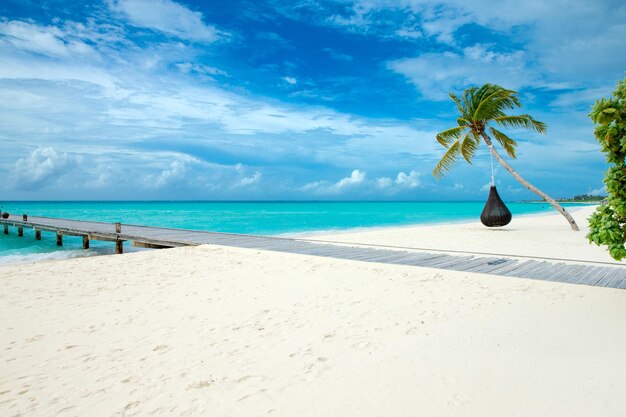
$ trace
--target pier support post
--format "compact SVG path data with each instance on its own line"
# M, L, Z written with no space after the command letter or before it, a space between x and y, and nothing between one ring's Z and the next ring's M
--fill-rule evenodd
M56 244L57 246L61 246L63 245L62 238L62 234L61 232L57 232L56 235Z
M35 229L35 239L37 240L41 240L41 230L37 229Z
M83 235L82 240L83 249L89 249L90 241L89 243L89 238L88 236L84 236Z
M119 240L116 240L115 242L116 250L116 254L122 254L123 252L123 241Z
M23 237L23 228L21 227L19 227L17 228L18 234L19 237Z
M9 230L8 225L5 224L4 227L4 234L7 235L9 234Z

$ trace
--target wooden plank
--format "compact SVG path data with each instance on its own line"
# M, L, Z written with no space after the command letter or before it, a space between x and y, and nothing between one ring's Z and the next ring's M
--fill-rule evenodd
M524 272L531 270L537 267L537 266L542 263L537 261L531 260L522 262L518 268L512 269L506 272L500 273L499 275L507 276L524 277Z
M454 262L457 258L452 256L446 255L440 255L440 257L427 259L421 262L424 266L427 266L431 268L443 268L441 267L449 264Z
M472 269L478 266L484 266L490 260L497 259L495 258L491 258L475 257L469 260L465 263L461 265L455 265L450 267L450 269L462 272L471 272Z
M544 280L548 280L548 277L551 277L555 273L560 270L564 263L553 263L541 269L536 270L529 274L531 278L535 279Z
M565 282L569 279L577 274L579 270L580 270L585 266L578 264L565 264L558 273L554 275L552 281L559 282Z
M577 280L572 283L581 284L588 284L599 272L603 271L606 267L595 266L591 266L593 267L588 268L586 272L582 274L579 275Z
M475 258L476 262L471 266L463 269L464 272L470 272L483 273L483 270L492 269L492 263L498 260L498 258L485 258L481 257L479 258Z
M451 269L455 267L461 267L474 258L470 256L461 257L453 256L449 256L448 259L440 262L436 265L430 267L441 269Z
M610 272L607 268L601 268L597 273L592 275L591 277L587 279L586 284L587 285L595 286L602 278Z
M354 248L353 251L343 256L344 259L356 260L361 261L368 260L374 257L378 257L383 256L383 253L379 252L368 251L364 251L359 248Z
M274 250L276 251L297 254L319 256L326 257L330 257L343 258L350 255L355 253L355 251L352 247L351 249L345 248L333 250L333 248L315 247L297 247L293 248L287 247L276 247Z
M522 270L520 270L516 276L524 278L532 279L536 279L534 274L540 273L551 265L545 261L539 262L533 265L530 265Z
M482 264L482 258L480 258L472 257L472 258L466 261L466 262L459 265L451 265L449 269L461 272L463 272L467 269L472 267L478 264Z
M575 273L573 273L567 276L563 279L558 282L574 283L581 279L585 276L589 274L593 268L593 266L587 265L581 265L581 268L578 268Z
M374 262L395 264L400 260L406 259L410 254L406 252L386 251L383 253L379 253L375 255L370 258L365 259L365 260Z
M390 258L387 262L392 264L399 265L409 265L409 262L416 262L415 252L404 251L400 251L396 257Z
M400 265L419 266L420 263L425 257L423 253L407 252L407 256L401 259L395 261L394 263Z
M611 281L606 285L607 287L618 288L620 283L624 278L624 274L619 269L615 268L615 274Z
M430 257L419 260L418 265L418 266L427 267L433 267L437 264L448 259L448 255L438 254L437 254Z
M499 258L494 261L488 262L486 266L480 270L480 273L491 274L508 266L512 266L513 264L517 263L517 260L505 258Z
M495 268L491 269L488 273L496 275L500 275L503 273L520 267L523 262L516 259L508 259L508 262L507 262L503 264L495 265Z
M606 272L602 277L595 285L596 286L601 286L605 287L615 278L616 274L613 268L607 268Z

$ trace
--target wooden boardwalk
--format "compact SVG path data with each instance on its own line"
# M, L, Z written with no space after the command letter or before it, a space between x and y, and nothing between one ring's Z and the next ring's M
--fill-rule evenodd
M423 251L382 249L364 246L350 246L309 241L302 239L220 233L203 231L154 227L40 217L29 217L26 222L19 216L11 216L7 219L0 219L0 224L4 224L4 232L9 234L9 226L17 228L18 235L23 235L23 228L31 228L35 230L35 237L40 240L42 231L55 232L57 244L62 245L63 235L82 236L84 248L88 248L90 239L116 242L117 252L122 253L123 241L131 241L137 246L143 247L162 248L207 244L256 249L360 261L434 268L559 282L626 289L626 266L597 263L581 262L577 263L515 258L498 256L484 256L437 253Z

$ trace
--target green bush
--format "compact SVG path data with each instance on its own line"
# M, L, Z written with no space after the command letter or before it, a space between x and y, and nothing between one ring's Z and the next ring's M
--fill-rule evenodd
M590 231L587 236L590 242L607 247L611 256L617 260L626 259L626 167L625 163L626 153L626 79L619 82L612 98L608 99L601 99L594 104L590 117L596 125L595 132L596 138L602 146L602 150L606 157L608 163L612 164L606 173L604 181L608 193L607 204L599 206L595 213L589 218Z

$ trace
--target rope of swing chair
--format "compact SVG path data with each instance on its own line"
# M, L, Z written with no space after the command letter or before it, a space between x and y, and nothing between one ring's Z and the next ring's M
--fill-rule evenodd
M489 151L490 156L491 168L491 186L495 186L494 168L493 161L493 156L492 149L493 148L489 147L490 153Z

